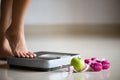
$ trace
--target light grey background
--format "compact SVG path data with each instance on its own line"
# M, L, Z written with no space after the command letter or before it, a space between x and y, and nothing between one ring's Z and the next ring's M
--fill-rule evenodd
M86 23L90 24L95 23L101 24L99 23L120 23L120 0L32 0L32 3L30 8L26 17L25 24L77 24Z

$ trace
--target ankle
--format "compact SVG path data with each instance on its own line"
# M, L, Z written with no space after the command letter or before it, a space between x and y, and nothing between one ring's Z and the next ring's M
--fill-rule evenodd
M12 34L13 35L18 34L24 31L24 25L21 23L22 24L12 23L6 31L6 33Z

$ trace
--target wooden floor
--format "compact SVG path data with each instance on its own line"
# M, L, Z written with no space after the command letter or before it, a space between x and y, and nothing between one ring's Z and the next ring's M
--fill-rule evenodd
M69 36L73 35L76 36L87 35L88 37L88 35L92 36L90 35L94 36L93 35L97 36L112 37L120 37L120 24L58 24L54 25L56 24L52 24L50 25L25 25L25 34L28 35L34 35L38 36L37 35L41 36L42 35L54 36L58 35L59 36L63 35L61 36Z

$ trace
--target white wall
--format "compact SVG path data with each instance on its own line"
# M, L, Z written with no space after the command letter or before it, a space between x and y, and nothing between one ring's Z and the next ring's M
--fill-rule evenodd
M78 23L76 24L83 23L120 23L120 0L32 0L32 3L30 8L26 17L25 24L73 24Z

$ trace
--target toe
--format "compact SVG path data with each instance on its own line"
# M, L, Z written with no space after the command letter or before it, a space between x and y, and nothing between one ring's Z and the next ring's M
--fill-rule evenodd
M30 55L28 53L24 53L24 54L26 58L30 58Z
M26 58L29 58L29 56L26 52L25 56L26 54Z
M20 55L20 57L25 58L27 56L23 53L19 53Z
M18 52L14 52L14 56L18 57L22 57L21 56Z
M32 53L29 52L27 53L31 59L32 58L34 57Z
M31 52L28 53L34 57L36 57L36 54L35 54Z
M21 52L14 52L14 56L21 58L32 58L36 57L36 54L35 54L31 52L26 53L24 52L25 53Z
M33 54L35 58L37 56L34 52Z

